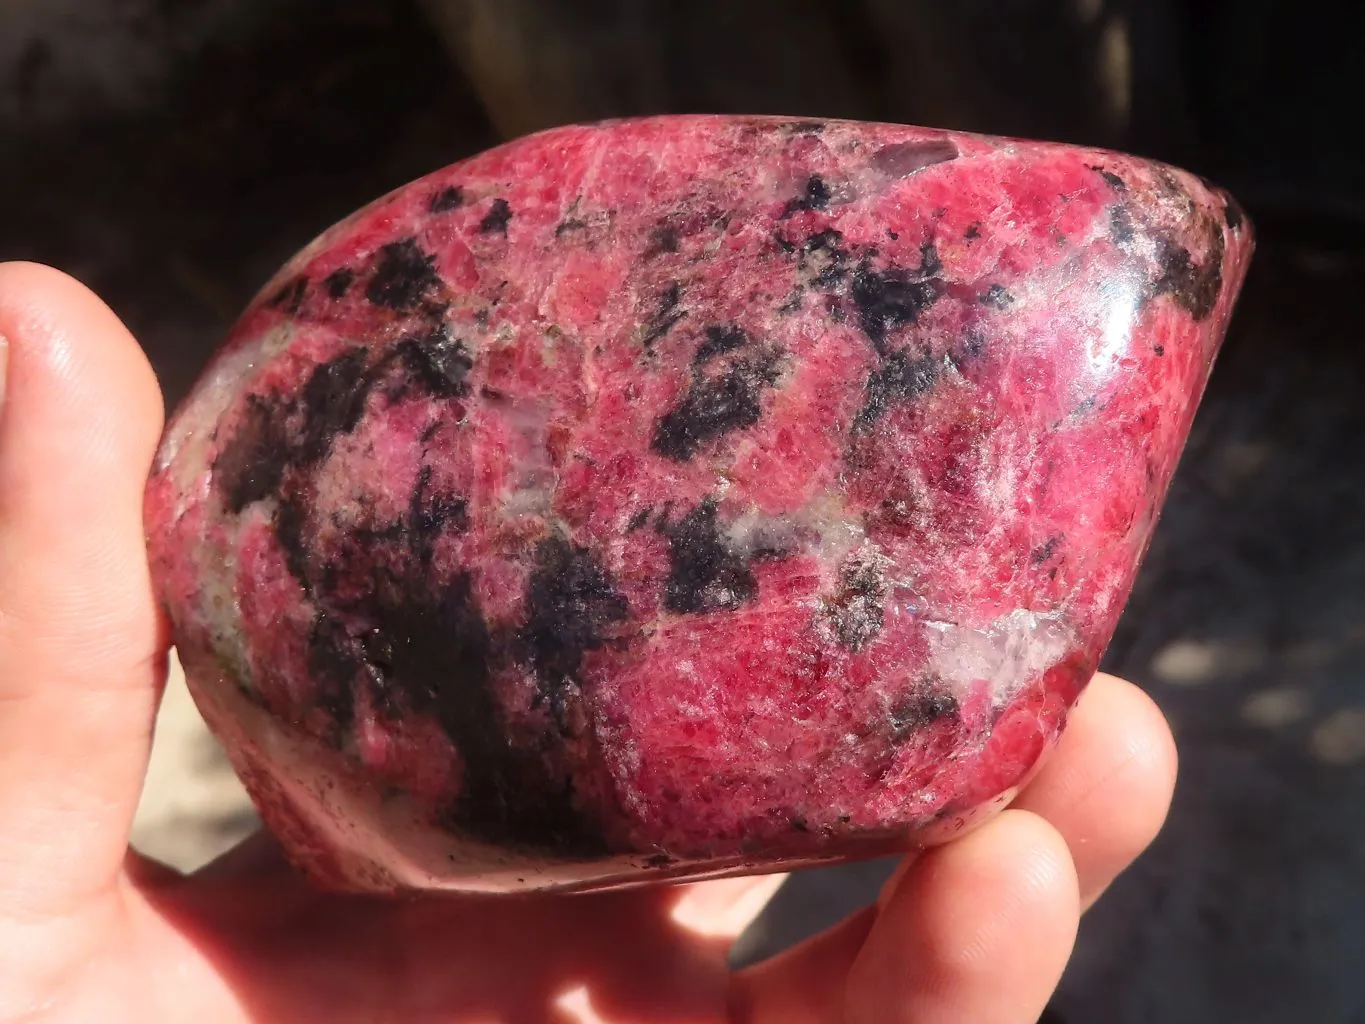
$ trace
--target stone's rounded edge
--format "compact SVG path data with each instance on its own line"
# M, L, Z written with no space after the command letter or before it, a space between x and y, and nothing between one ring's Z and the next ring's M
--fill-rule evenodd
M585 132L603 132L628 128L660 128L701 127L742 122L771 129L814 124L922 135L927 139L974 140L985 143L1001 141L992 136L951 129L882 121L861 121L845 118L819 118L774 114L744 114L670 113L569 122L544 128L505 140L493 147L464 157L399 184L337 221L323 228L308 242L294 252L270 278L266 280L248 302L245 309L253 310L261 306L315 257L329 248L333 242L386 206L426 184L439 184L480 163L494 161L521 150L531 150L552 144L557 138ZM225 349L216 354L210 365L225 353L234 350L236 339L230 337ZM1029 145L1051 145L1030 141Z
M1224 288L1218 304L1230 315L1255 248L1255 226L1230 191L1199 174L1175 164L1106 147L990 134L904 122L804 117L792 114L669 113L573 122L552 126L506 140L493 147L467 156L398 185L324 229L292 255L246 304L247 314L263 307L319 254L384 208L427 186L445 186L460 174L524 151L552 148L557 139L583 133L657 129L680 130L742 124L773 130L811 125L901 135L911 142L947 141L957 148L954 158L979 156L984 152L1026 150L1039 155L1065 156L1100 171L1105 161L1141 166L1168 181L1183 181L1188 199L1206 208L1224 226ZM223 359L252 341L252 336L234 327L223 347L212 357L200 378L207 378ZM1191 193L1189 185L1203 192L1202 198ZM197 381L190 394L200 387Z
M972 808L942 814L917 827L835 836L804 854L760 853L688 860L657 852L622 853L598 860L550 862L538 855L521 856L442 831L424 820L405 797L383 796L334 750L293 731L246 698L210 656L187 653L182 656L187 686L212 735L221 743L263 821L293 865L319 887L331 891L385 895L431 892L483 895L583 894L778 873L913 853L959 839L990 822L1011 803L1045 763L1055 745L1055 736L1017 784Z
M1205 181L1205 185L1224 202L1223 220L1225 237L1229 238L1233 244L1226 245L1224 268L1225 293L1224 300L1226 307L1223 316L1222 330L1224 335L1234 315L1259 243L1258 231L1255 223L1232 192L1213 183Z
M1014 799L1023 783L976 807L911 828L832 837L825 846L803 854L749 854L686 861L657 852L623 853L599 860L550 862L538 856L523 857L444 832L422 819L403 797L384 797L336 753L310 738L290 732L270 714L248 700L212 662L212 658L183 655L187 686L211 733L223 746L266 827L279 842L290 862L318 886L331 891L385 895L428 892L486 895L581 894L778 873L911 853L959 838L989 822ZM360 783L345 788L342 780Z
M971 834L987 824L1012 804L1025 787L1045 758L1040 758L1024 780L1002 792L993 798L972 808L943 816L917 833L915 837L917 847L927 849L947 844Z

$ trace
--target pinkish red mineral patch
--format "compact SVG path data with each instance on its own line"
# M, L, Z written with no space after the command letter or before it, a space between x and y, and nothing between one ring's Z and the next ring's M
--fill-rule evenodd
M925 829L989 803L1032 771L1096 666L1126 599L1253 249L1250 228L1229 196L1181 171L1113 153L894 126L686 116L563 128L504 145L402 188L335 227L288 264L248 311L170 427L149 489L148 526L156 575L196 695L241 766L272 765L292 786L270 791L285 843L312 821L304 861L327 833L358 886L374 876L417 887L529 888L766 869L913 842Z

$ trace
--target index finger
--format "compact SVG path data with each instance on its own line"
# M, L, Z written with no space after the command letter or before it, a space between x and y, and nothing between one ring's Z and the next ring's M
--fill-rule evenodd
M1062 834L1071 850L1079 878L1083 907L1088 907L1154 840L1164 823L1171 804L1177 773L1177 752L1168 722L1153 700L1134 684L1105 673L1096 675L1073 710L1055 751L1013 806L1042 816Z

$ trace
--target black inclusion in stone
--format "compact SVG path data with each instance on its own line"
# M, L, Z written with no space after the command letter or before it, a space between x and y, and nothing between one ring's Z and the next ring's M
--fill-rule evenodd
M267 305L291 316L298 313L308 288L308 278L301 274L284 285L267 301Z
M715 500L708 498L676 523L663 525L662 531L670 542L670 570L664 586L664 607L674 614L704 614L735 609L758 598L757 581L747 560L727 545L720 531Z
M505 734L491 689L491 640L474 594L472 576L463 571L446 580L436 580L414 571L396 573L379 568L375 571L373 583L356 610L369 627L366 648L371 654L383 653L372 662L385 687L415 712L434 715L454 743L465 767L465 801L471 814L489 824L507 816L499 784L504 784Z
M885 580L874 564L852 564L841 572L839 589L827 603L827 610L837 641L842 647L857 653L883 629L885 614L883 604L886 592Z
M213 482L228 512L237 515L250 505L271 495L280 486L290 459L287 424L288 402L250 393L246 398L242 421L234 434L221 449L213 463Z
M387 524L348 527L342 539L343 549L319 565L316 558L309 564L301 505L295 501L284 501L276 513L276 532L294 571L320 612L308 647L310 671L319 682L319 698L340 707L337 702L353 699L356 685L367 684L380 709L392 718L410 710L431 710L430 692L426 684L412 688L414 625L423 625L442 601L430 596L441 588L431 571L436 542L442 535L461 532L468 528L467 500L434 488L432 467L424 464L419 470L404 515ZM295 568L296 553L305 563Z
M440 214L457 209L464 205L465 199L463 191L459 186L449 186L433 194L430 199L428 209L431 214Z
M808 179L802 195L789 201L784 208L779 219L786 219L801 211L810 210L825 210L828 206L831 198L831 194L827 184L817 175L811 175Z
M366 289L366 296L371 303L400 312L409 312L415 309L434 291L440 288L441 280L435 268L435 256L421 248L413 236L382 246L374 260L374 270Z
M555 233L555 237L559 239L574 232L586 230L588 226L588 222L582 218L572 217L562 221L556 226Z
M368 622L370 639L366 650L383 650L383 657L376 666L415 711L434 714L459 745L461 754L496 747L499 732L489 687L491 644L487 627L480 612L469 572L459 572L447 580L432 579L413 565L398 573L381 564L375 568L372 586L356 607L357 618ZM466 726L469 719L476 719L490 727L477 734Z
M932 692L914 696L896 706L891 713L892 736L899 741L920 730L939 721L959 714L959 703L952 695L940 692Z
M1046 563L1055 553L1062 539L1060 535L1055 535L1048 538L1044 543L1033 550L1030 556L1031 563L1035 566L1040 566Z
M1013 304L1014 298L1003 285L996 283L988 287L982 294L979 300L981 304L998 310L1002 310Z
M589 550L554 536L538 546L525 597L526 619L517 636L524 659L530 663L546 695L551 696L566 684L581 685L579 675L584 654L602 646L617 625L626 620L629 610L626 599L618 592L609 574Z
M445 533L463 533L469 528L468 500L460 496L433 492L431 488L432 466L424 464L420 470L409 499L408 522L409 543L414 556L425 566L431 564L436 540Z
M214 462L214 483L227 510L235 515L253 503L283 491L292 472L309 470L327 458L337 438L354 431L364 416L373 391L396 366L402 373L388 392L390 402L416 387L436 398L452 398L467 395L473 360L461 341L452 338L447 324L440 324L424 332L403 338L379 361L372 361L368 348L353 348L314 367L299 393L289 397L247 396L239 427L225 443Z
M650 233L644 255L646 259L652 258L666 253L670 254L680 252L682 236L677 227L664 222L655 227Z
M600 853L605 841L574 805L572 780L546 766L539 752L519 747L510 737L496 697L494 644L475 595L471 575L461 572L445 583L406 581L401 590L380 590L378 632L388 636L393 654L392 681L420 710L434 715L461 757L464 787L450 815L461 831L484 841L516 849L547 851L561 855L591 855Z
M1222 230L1216 222L1210 220L1208 231L1208 251L1203 263L1196 263L1187 249L1167 239L1158 239L1158 261L1159 273L1152 286L1153 295L1168 295L1197 321L1207 318L1216 306L1222 287L1222 264L1225 248Z
M1132 217L1128 209L1121 204L1116 204L1110 208L1110 236L1117 245L1125 245L1133 239L1135 231Z
M553 708L562 708L564 690L578 684L583 654L601 646L628 614L628 605L591 553L560 539L539 546L525 598L526 622L516 633L490 629L479 607L471 573L462 570L446 578L432 568L431 549L437 535L467 528L465 502L433 491L429 466L419 472L403 527L358 531L337 572L313 590L321 612L310 637L309 668L318 683L317 700L343 728L353 713L356 686L367 686L377 707L391 720L409 714L432 715L451 741L462 762L462 791L443 817L449 827L492 844L533 852L580 856L600 854L604 844L600 833L575 805L571 779L533 738L509 733L498 695L497 678L515 659L531 664Z
M478 229L480 234L500 233L506 236L509 223L513 216L513 212L507 200L503 198L497 198L492 203L488 211L480 222Z
M367 373L367 351L354 349L315 367L301 392L290 399L271 399L256 395L248 395L242 424L220 452L213 466L214 483L228 512L238 514L253 503L274 496L280 500L274 515L274 527L290 572L307 587L308 556L304 534L308 514L293 474L310 469L325 458L337 437L353 431L363 416L372 382Z
M864 404L855 421L855 430L866 430L883 417L891 408L927 392L937 381L941 368L939 363L929 355L919 355L907 350L899 350L888 355L870 375L866 386Z
M434 397L443 398L461 397L469 393L467 378L473 367L473 360L462 341L453 338L448 324L442 323L426 333L405 338L395 347L394 356L415 384L419 385Z
M650 348L657 341L662 338L687 315L686 311L680 308L682 297L682 285L675 282L668 286L660 297L658 309L652 318L645 326L642 342L646 348Z
M841 252L846 256L846 252L843 248L843 234L835 228L828 228L813 234L807 238L803 246L805 252Z
M570 779L547 763L541 750L520 745L508 730L498 699L496 673L507 662L479 606L472 574L463 570L446 577L434 572L419 550L405 550L405 542L425 543L410 530L395 536L383 530L363 541L339 567L347 585L319 594L319 601L333 618L315 629L309 664L325 680L326 700L344 701L345 685L370 685L382 711L391 718L414 713L432 716L452 742L462 764L461 791L441 819L459 833L505 848L561 855L593 855L601 852L604 840L575 807ZM354 635L333 625L342 612ZM414 494L424 493L425 485L419 482Z
M288 495L279 502L272 519L272 529L284 555L286 567L307 593L312 593L313 585L309 570L310 553L308 543L308 511L303 501L297 495Z
M353 725L356 679L362 664L353 641L341 626L325 613L319 613L310 632L306 656L309 674L316 686L315 702L329 716L337 732L344 732Z
M737 325L709 325L704 330L704 339L694 355L694 363L700 364L708 361L715 357L742 347L747 343L748 338L746 332Z
M827 229L809 236L802 246L798 257L801 267L808 272L815 271L812 282L815 286L824 289L834 289L847 277L848 271L846 264L849 254L843 243L843 234L835 229Z
M656 424L651 443L652 450L670 460L680 462L690 459L709 443L737 430L754 426L761 418L763 393L775 385L779 375L777 354L768 352L749 360L736 361L721 375L709 378L695 375L678 405L660 417Z
M877 272L865 262L854 274L850 294L856 310L859 325L868 338L880 348L890 333L901 327L916 323L920 314L940 296L941 286L937 279L895 268Z
M1127 191L1127 184L1120 176L1100 166L1094 166L1091 169L1097 172L1109 187L1116 191Z
M918 273L919 278L935 277L941 274L943 269L937 247L933 241L925 241L920 248L921 263Z
M337 437L352 432L364 414L370 390L367 378L368 351L357 347L315 367L298 398L302 422L294 448L294 463L302 467L310 466L322 460L328 453Z
M335 300L341 299L347 292L354 281L356 275L354 270L343 267L334 271L323 280L323 285L329 297Z

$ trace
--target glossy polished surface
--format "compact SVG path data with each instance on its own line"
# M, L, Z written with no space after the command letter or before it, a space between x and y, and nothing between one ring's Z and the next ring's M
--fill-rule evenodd
M307 248L261 293L170 426L147 495L154 568L193 692L270 825L321 883L354 888L570 889L785 867L881 852L941 837L994 807L1035 768L1097 664L1126 598L1251 257L1251 230L1231 198L1187 173L1114 153L889 125L687 116L565 128L522 139L429 176L367 207Z

